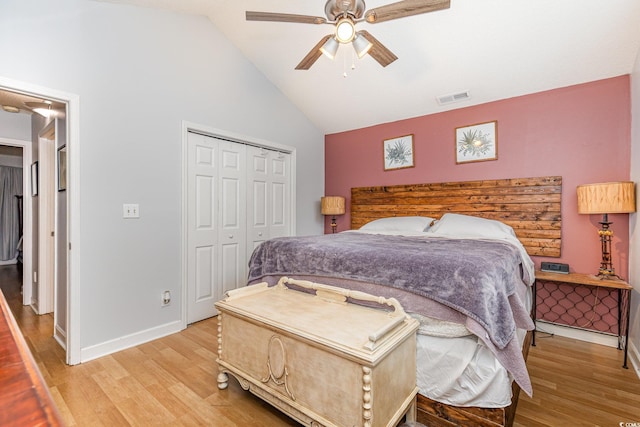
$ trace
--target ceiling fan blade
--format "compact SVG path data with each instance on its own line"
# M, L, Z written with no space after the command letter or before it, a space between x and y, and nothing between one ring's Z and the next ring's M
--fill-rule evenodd
M372 57L384 67L386 67L397 59L399 58L383 45L374 37L370 33L364 30L357 32L368 40L373 45L367 53Z
M320 40L310 51L295 68L297 70L308 70L317 60L322 54L320 49L332 35L327 35Z
M377 23L400 18L414 15L450 8L450 0L405 0L368 10L365 14L365 20L370 23Z
M259 21L282 22L302 23L313 24L322 24L327 22L326 18L303 15L278 13L246 11L246 21Z

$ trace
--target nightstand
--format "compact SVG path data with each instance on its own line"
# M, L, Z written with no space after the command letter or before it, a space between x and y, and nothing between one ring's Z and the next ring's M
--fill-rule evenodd
M538 306L537 295L537 290L538 282L549 282L561 284L568 284L578 286L584 286L590 288L605 288L611 290L617 290L618 299L617 302L617 316L618 326L617 333L619 350L624 350L624 355L623 368L628 368L627 363L627 356L629 331L630 302L632 286L625 281L614 279L600 278L594 275L575 273L569 273L567 274L537 271L536 270L533 288L533 305L532 316L535 324ZM533 333L532 345L535 346L535 329ZM564 325L562 326L575 327L570 325Z

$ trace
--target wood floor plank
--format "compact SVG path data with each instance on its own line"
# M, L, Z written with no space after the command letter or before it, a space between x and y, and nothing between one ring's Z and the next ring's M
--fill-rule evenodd
M94 427L166 425L177 426L260 426L264 427L299 426L296 422L246 391L231 376L227 390L217 389L217 319L210 319L191 325L184 331L76 366L66 366L64 351L52 337L53 315L38 316L21 304L20 280L14 266L2 266L0 270L0 285L65 422L69 426ZM527 365L530 373L534 391L533 398L521 393L514 423L516 427L598 426L617 426L621 423L640 423L640 382L633 369L621 369L623 353L617 349L560 337L546 337L541 334L536 347L531 348Z
M623 352L613 348L561 337L554 336L539 340L536 347L531 348L527 365L533 382L534 394L533 399L521 394L515 421L519 426L540 425L553 426L558 425L617 426L622 422L640 422L640 381L633 370L621 368Z

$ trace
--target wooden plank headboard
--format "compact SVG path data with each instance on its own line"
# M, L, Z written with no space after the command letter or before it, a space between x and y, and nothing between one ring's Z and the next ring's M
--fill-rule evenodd
M385 217L422 215L437 218L448 212L457 213L498 220L510 225L530 255L559 257L561 249L561 208L562 178L558 176L545 177L419 184L351 188L351 228L356 229L373 220Z

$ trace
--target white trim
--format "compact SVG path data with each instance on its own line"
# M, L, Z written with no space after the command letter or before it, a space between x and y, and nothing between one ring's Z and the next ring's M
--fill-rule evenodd
M546 333L547 333L578 340L611 347L618 347L618 340L617 336L613 335L588 331L546 322L537 319L536 324L536 341Z
M51 120L39 133L38 138L38 235L38 301L32 301L32 305L36 305L38 314L46 314L54 311L56 286L54 242L56 238L50 234L55 228L55 204L53 191L54 179L55 129L55 120Z
M32 141L21 140L4 138L0 137L0 144L4 145L22 147L23 151L22 155L23 171L23 269L23 305L30 305L32 296L32 288L33 284L31 270L32 272L32 216L31 183L31 177L30 168L32 156Z
M149 342L178 332L184 329L181 325L181 321L174 321L169 323L131 334L88 347L82 348L81 353L81 359L83 363L104 356Z
M628 351L628 361L631 365L637 376L640 380L640 353L638 349L631 340L630 340Z
M67 314L67 343L66 362L71 365L81 363L80 298L81 283L80 272L81 259L80 242L80 157L79 95L77 95L23 82L5 78L0 76L0 90L7 90L32 95L66 103L66 110L68 161L68 241L74 250L69 251L67 266L68 271Z
M58 325L54 325L54 339L58 342L60 346L66 350L66 345L67 339L65 331L61 329Z
M78 95L68 95L66 122L68 163L67 168L67 216L67 233L69 249L68 264L68 277L67 332L67 363L73 365L81 362L81 323L80 319L81 295L81 279L80 271L81 261L80 194L80 148L80 101Z
M216 128L187 121L182 121L183 135L183 145L185 142L185 137L187 132L189 131L241 143L258 146L277 151L281 151L287 153L294 154L296 150L294 147L258 138L251 137L246 135Z
M291 158L291 163L290 168L292 176L291 183L291 210L290 214L291 222L291 231L295 235L296 225L296 147L289 146L241 134L183 120L182 123L182 188L181 229L181 287L182 285L181 326L184 330L187 326L187 303L188 299L187 290L188 283L187 278L187 254L188 218L187 214L188 202L188 133L189 131L223 139L265 148L290 154Z

